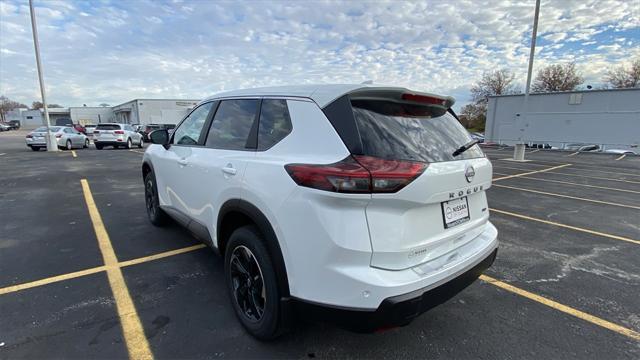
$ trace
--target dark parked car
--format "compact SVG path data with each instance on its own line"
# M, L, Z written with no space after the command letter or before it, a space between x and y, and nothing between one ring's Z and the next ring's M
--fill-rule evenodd
M18 120L12 120L8 122L8 126L9 125L11 129L16 130L20 129L21 125L20 121Z

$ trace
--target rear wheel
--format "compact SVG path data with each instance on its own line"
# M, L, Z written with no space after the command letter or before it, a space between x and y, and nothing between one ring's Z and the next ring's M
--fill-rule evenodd
M85 142L83 148L88 148L90 143L89 139L85 139Z
M280 294L277 283L276 273L271 258L260 233L256 227L251 225L241 227L235 230L230 237L225 253L225 278L231 301L238 319L246 330L254 337L265 340L273 339L282 334L284 328L280 318L281 313L280 302Z
M139 148L143 148L144 142L143 138L141 136L138 146Z
M35 151L39 151L41 149L38 147L33 146L32 145L31 150Z
M147 213L149 219L152 224L156 226L162 226L166 224L168 220L167 214L160 208L158 194L155 179L153 172L149 172L144 178L145 186L145 201Z

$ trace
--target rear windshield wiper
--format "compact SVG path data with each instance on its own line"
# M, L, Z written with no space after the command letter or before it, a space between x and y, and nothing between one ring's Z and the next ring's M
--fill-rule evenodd
M466 144L462 146L461 146L452 153L452 156L455 157L463 153L469 149L470 148L479 143L479 140L472 140Z

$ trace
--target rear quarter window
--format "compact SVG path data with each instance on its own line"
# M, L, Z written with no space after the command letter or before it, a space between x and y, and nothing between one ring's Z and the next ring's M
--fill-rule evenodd
M258 133L258 150L265 150L271 147L283 139L291 132L292 128L290 116L288 109L286 100L274 99L265 99L262 101Z
M355 119L362 143L364 155L372 156L386 159L420 161L430 163L484 157L483 153L477 145L457 156L452 155L456 149L473 140L465 128L449 113L439 116L432 117L428 107L416 106L388 101L370 100L352 100L352 106Z

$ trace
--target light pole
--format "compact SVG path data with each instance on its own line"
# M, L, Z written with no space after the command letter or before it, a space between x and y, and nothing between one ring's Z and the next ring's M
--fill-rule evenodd
M527 79L524 99L521 120L521 126L518 141L514 148L514 160L523 161L525 153L525 146L523 136L524 136L525 128L529 125L527 124L528 108L528 104L532 72L535 50L539 14L540 4L540 0L536 0L535 12L534 19L529 59Z
M50 122L46 99L46 94L42 71L42 67L40 57L40 53L35 14L32 0L29 0L30 13L31 17L32 30L34 42L36 61L43 107L44 109L45 123L47 130L47 136L45 137L47 146L47 151L57 152L58 150L57 142L54 134L51 133L50 128Z

